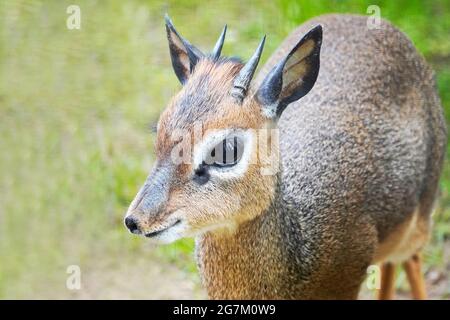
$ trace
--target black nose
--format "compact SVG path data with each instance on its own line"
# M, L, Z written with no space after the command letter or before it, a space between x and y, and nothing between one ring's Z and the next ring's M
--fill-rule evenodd
M138 226L134 218L133 218L129 216L125 218L125 223L126 227L131 231L129 232L136 233L138 230Z

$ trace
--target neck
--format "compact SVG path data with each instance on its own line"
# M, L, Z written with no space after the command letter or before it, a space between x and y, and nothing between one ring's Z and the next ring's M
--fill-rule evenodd
M292 287L292 283L301 283L295 279L300 273L299 257L300 228L296 220L283 203L281 191L278 182L274 198L269 208L255 218L240 225L232 232L209 232L197 238L197 259L204 283L211 298L220 299L258 298L259 299L294 298L295 291Z

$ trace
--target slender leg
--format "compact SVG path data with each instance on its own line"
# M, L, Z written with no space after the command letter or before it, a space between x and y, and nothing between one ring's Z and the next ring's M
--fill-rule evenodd
M403 263L403 267L406 273L411 289L413 299L420 300L427 299L426 288L424 279L421 270L421 258L419 254L414 254L410 259Z
M381 287L378 293L378 299L381 300L391 300L394 298L395 292L395 266L393 263L387 262L381 266Z

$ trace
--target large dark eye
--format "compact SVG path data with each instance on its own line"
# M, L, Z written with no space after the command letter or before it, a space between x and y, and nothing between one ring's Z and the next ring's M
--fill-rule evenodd
M241 140L237 137L230 137L225 139L220 143L215 146L210 152L206 158L204 162L206 164L218 167L227 167L232 166L238 163L242 156L244 146Z

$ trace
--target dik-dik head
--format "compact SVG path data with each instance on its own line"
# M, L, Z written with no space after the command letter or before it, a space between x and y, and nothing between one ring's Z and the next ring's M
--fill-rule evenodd
M220 57L226 31L225 27L211 54L205 54L179 35L168 17L166 17L166 26L171 58L174 71L183 86L180 92L174 96L160 118L157 127L156 162L152 171L130 206L124 222L132 233L141 234L161 242L170 242L182 237L198 235L203 232L232 229L241 223L257 216L269 206L275 191L276 174L262 170L264 159L277 153L276 135L271 134L279 117L287 105L307 94L315 82L319 71L319 57L322 35L321 27L317 26L304 36L293 48L272 70L258 86L252 86L252 79L261 55L265 40L265 36L252 56L246 64L237 59Z

